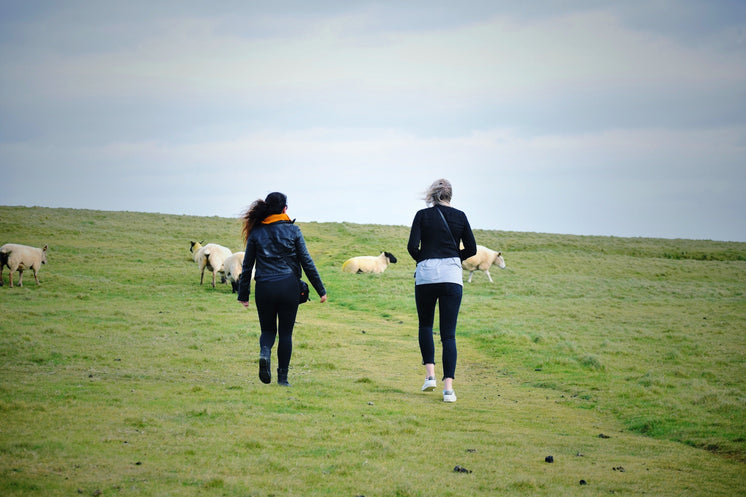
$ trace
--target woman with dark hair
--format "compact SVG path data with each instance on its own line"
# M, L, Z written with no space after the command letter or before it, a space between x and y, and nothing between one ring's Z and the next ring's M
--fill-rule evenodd
M421 354L426 371L426 378L421 391L432 391L436 388L433 329L435 308L439 304L440 337L442 345L443 379L444 383L443 398L444 402L456 402L456 396L453 389L457 357L455 333L463 290L463 278L461 261L476 254L476 242L466 215L461 211L450 206L452 188L449 180L441 179L435 181L426 192L425 200L428 207L417 212L412 224L407 249L417 264L415 275L415 297L419 323L418 335ZM460 249L461 242L465 248Z
M321 304L327 300L326 291L315 265L307 250L301 230L287 215L287 197L282 193L272 192L263 200L255 200L243 215L243 235L246 247L237 300L248 308L252 270L255 265L255 298L261 333L260 338L259 377L264 384L271 383L271 350L279 334L277 380L280 385L289 386L287 375L292 352L292 334L300 299L300 281L302 274L301 268L320 297Z

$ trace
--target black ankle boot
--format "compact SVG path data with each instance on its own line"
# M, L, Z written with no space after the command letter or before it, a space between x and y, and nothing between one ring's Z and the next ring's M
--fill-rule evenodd
M290 385L287 378L288 376L288 369L282 369L278 368L277 371L277 376L278 384L284 386L289 387Z
M271 349L266 346L262 346L260 351L259 368L259 377L262 382L266 384L271 383L271 370L270 366L271 360Z

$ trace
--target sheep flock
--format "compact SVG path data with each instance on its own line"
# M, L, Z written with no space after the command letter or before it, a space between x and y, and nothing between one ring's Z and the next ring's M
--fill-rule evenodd
M243 267L244 251L234 253L228 248L218 244L190 241L190 250L193 261L198 264L200 272L200 286L204 281L205 269L212 274L211 286L215 289L218 275L222 283L230 283L233 293L237 293ZM47 244L42 249L20 244L8 243L0 247L0 286L4 285L4 269L8 267L10 288L14 286L13 273L19 271L18 286L22 286L23 270L32 269L35 280L39 286L38 272L41 266L47 263ZM397 263L397 259L391 252L383 251L377 256L358 256L347 259L342 266L342 272L357 274L365 273L382 274L390 264ZM470 272L467 282L472 283L473 273L478 270L486 274L490 282L494 282L488 270L493 264L504 270L506 265L501 253L478 244L477 254L461 262L463 269ZM252 268L252 280L256 269Z

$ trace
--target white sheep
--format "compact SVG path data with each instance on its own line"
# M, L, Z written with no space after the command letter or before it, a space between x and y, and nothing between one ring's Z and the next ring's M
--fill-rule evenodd
M232 251L226 247L212 243L202 246L200 242L196 242L192 241L190 249L192 251L194 261L198 263L201 275L199 284L203 284L204 272L207 269L212 272L212 285L215 289L217 273L221 273L221 282L225 283L224 262L226 258L232 255Z
M9 272L10 287L13 288L13 273L17 270L19 273L18 285L22 287L22 276L25 269L32 269L36 283L39 285L38 272L42 264L47 264L47 259L46 255L47 245L42 248L37 248L29 246L17 244L5 244L0 249L0 286L3 286L3 277L2 273L5 266L9 267L10 273Z
M474 271L479 270L484 271L491 283L493 282L490 274L489 269L493 264L504 270L506 265L502 256L501 252L497 252L481 245L477 245L477 254L462 261L462 268L466 270L470 271L468 282L471 282Z
M224 260L224 271L226 279L232 285L232 293L238 293L238 289L245 255L245 252L236 252ZM254 278L255 272L255 265L252 269L252 279Z
M344 262L342 267L342 271L352 273L383 273L390 263L396 263L397 261L396 257L389 252L384 251L378 256L359 256L351 258Z

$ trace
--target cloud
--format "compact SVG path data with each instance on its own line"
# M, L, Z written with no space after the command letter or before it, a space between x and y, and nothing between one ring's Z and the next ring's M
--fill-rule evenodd
M114 3L40 2L32 9L13 4L0 23L0 166L10 179L0 202L233 216L257 197L279 188L288 193L300 219L405 224L422 205L420 194L435 177L446 177L454 181L455 199L470 215L480 228L637 236L674 236L744 239L743 207L746 119L746 62L744 54L745 9L695 2L661 3L555 2L547 0L526 6L485 2L413 4L315 2L312 9L300 1L261 5L241 3ZM36 171L36 187L24 191L21 169Z

